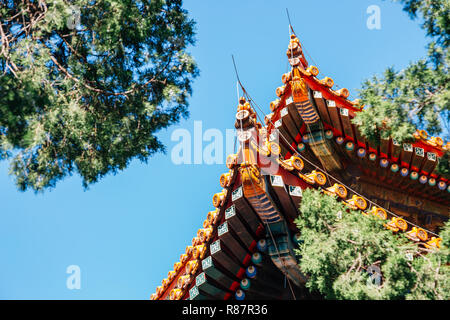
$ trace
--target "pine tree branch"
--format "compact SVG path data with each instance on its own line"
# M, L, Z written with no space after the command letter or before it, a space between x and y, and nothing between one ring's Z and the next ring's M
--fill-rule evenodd
M120 92L112 92L91 86L72 75L64 66L62 66L52 54L48 54L50 58L60 71L66 75L67 77L91 91L109 96L125 96L127 99L129 94L134 92L138 89L136 85L132 88L128 90ZM167 83L167 79L163 80L163 81L156 79L156 75L141 86L145 87L149 84L158 82L165 85ZM46 44L42 44L48 49L51 50ZM168 62L166 66L169 64Z

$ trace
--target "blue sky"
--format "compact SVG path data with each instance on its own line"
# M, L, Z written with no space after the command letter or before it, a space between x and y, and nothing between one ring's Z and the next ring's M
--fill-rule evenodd
M109 175L84 192L79 176L74 175L57 184L56 188L41 194L17 191L12 178L8 174L8 163L0 162L0 299L148 299L195 235L212 206L212 195L220 190L219 175L228 170L224 164L175 165L171 160L171 151L177 142L171 140L171 133L178 128L185 128L193 134L194 121L202 121L203 130L232 128L237 104L236 81L231 58L234 54L242 82L255 101L269 114L269 102L276 98L275 89L281 85L281 75L287 71L286 49L289 42L288 22L285 9L288 8L295 31L307 52L313 59L320 71L319 77L329 76L341 87L347 87L354 98L363 80L391 66L401 69L411 62L425 56L427 40L417 21L411 21L398 4L389 1L371 0L274 1L246 0L235 1L187 0L183 4L197 24L197 44L190 50L202 72L193 85L193 94L190 100L190 118L157 134L167 147L167 154L156 155L146 164L134 160L127 169L115 175ZM77 264L81 271L81 289L69 290L66 286L66 267ZM369 30L365 24L370 15L365 12L370 5L378 5L381 9L381 30Z

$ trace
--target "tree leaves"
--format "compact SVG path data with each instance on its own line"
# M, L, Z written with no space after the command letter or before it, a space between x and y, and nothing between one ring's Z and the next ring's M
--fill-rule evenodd
M303 194L299 217L295 221L301 235L299 249L295 251L300 257L300 268L308 277L307 287L312 291L318 291L329 299L450 299L450 284L448 280L450 273L448 239L439 250L426 253L401 234L395 234L383 227L383 221L373 216L365 216L356 211L347 211L345 207L333 197L325 195L314 189L306 189ZM368 268L374 265L379 266L382 273L381 286L371 284ZM450 229L449 221L442 231L442 237L448 236ZM409 261L407 253L413 254L413 261Z
M431 135L440 136L445 140L450 140L450 82L449 67L450 57L449 53L450 35L450 2L446 0L399 0L404 6L404 10L414 19L420 14L424 22L422 27L432 39L428 47L428 54L426 58L410 64L403 70L397 71L392 67L388 68L381 77L375 76L371 79L364 82L360 91L361 100L367 106L362 112L358 112L353 120L359 127L363 136L374 143L378 143L379 135L383 138L391 137L400 142L413 140L413 134L417 129L424 129ZM442 168L441 174L449 171L448 161L444 161L440 166L447 165Z
M180 0L161 1L103 0L94 1L80 0L68 2L61 0L49 0L44 2L0 0L2 9L1 28L2 43L0 59L0 92L6 93L0 96L0 156L10 158L10 171L16 178L16 182L20 190L31 188L38 191L55 185L57 181L74 172L81 174L84 188L109 173L114 173L125 168L134 157L145 162L153 153L164 151L164 147L155 136L156 132L188 116L188 98L191 93L191 81L199 74L195 62L186 50L188 46L194 44L194 22L188 18ZM78 20L73 15L74 8L79 11L79 25L72 25Z

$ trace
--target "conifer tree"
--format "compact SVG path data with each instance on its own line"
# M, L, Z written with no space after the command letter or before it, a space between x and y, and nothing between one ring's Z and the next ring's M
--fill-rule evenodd
M360 92L361 101L365 106L364 110L358 113L353 121L361 128L361 134L374 143L379 143L378 139L392 137L400 142L412 140L416 128L425 129L429 135L439 136L446 141L450 141L450 76L449 72L450 58L450 0L398 0L403 6L404 11L413 19L422 21L421 27L430 39L427 56L415 62L411 63L403 70L397 70L393 67L386 68L382 76L374 76L363 83ZM447 151L441 160L438 167L440 173L450 177L450 151Z
M358 211L353 211L331 196L325 195L314 189L306 189L303 194L299 217L295 221L300 233L300 244L297 253L300 259L299 267L308 276L307 287L313 292L318 292L328 299L350 299L354 300L367 299L385 300L398 299L419 299L446 300L450 299L450 222L446 223L440 234L443 239L440 250L422 248L408 239L401 233L396 234L382 225L386 222L372 215L366 216Z
M73 173L79 173L85 187L109 173L114 173L127 167L132 159L146 161L152 154L165 150L155 133L188 115L188 98L191 92L191 81L198 73L195 63L186 49L194 43L194 22L188 16L180 0L0 0L0 159L9 160L11 174L15 177L18 188L40 190L55 186L57 181Z

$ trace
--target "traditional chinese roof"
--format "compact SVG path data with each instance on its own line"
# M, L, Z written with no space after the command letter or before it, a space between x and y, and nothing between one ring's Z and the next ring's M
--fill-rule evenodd
M450 197L449 181L435 171L439 159L450 146L437 137L428 137L425 131L417 131L414 142L401 144L392 139L380 139L380 145L375 145L365 139L351 119L363 108L358 101L350 101L348 89L333 90L333 81L329 76L319 80L317 67L308 65L297 37L292 34L287 53L292 70L282 76L283 85L276 89L277 99L269 105L272 113L264 117L265 127L258 120L258 115L248 96L241 98L237 109L235 125L240 146L237 153L227 157L228 172L221 175L219 182L222 190L213 196L212 203L215 209L208 212L203 225L151 298L155 300L204 299L304 299L312 298L304 286L306 278L298 266L294 250L300 238L293 221L297 216L304 189L316 188L329 195L335 196L353 210L359 210L363 215L374 215L386 221L384 226L394 232L405 232L408 238L425 247L439 247L438 227L448 218Z

